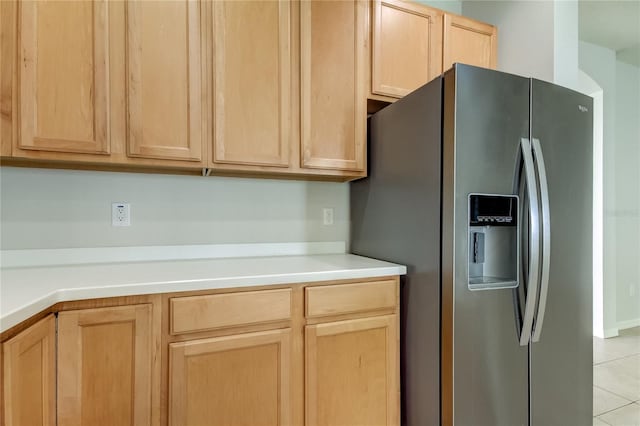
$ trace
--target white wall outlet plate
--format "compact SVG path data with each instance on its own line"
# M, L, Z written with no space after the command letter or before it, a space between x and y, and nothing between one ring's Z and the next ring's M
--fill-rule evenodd
M116 227L129 226L131 225L130 216L130 203L112 203L112 226Z
M324 208L323 211L323 224L326 225L333 225L334 221L334 209L332 208Z

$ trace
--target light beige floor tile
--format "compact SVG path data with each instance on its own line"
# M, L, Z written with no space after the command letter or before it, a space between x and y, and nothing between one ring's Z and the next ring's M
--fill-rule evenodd
M597 416L606 412L619 408L632 402L631 400L626 399L600 388L593 386L593 415Z
M623 330L620 331L620 334L625 335L631 335L640 336L640 326L638 327L636 327Z
M598 364L636 354L640 354L640 327L636 327L631 329L621 330L619 336L607 339L593 338L593 350L594 364Z
M633 403L609 412L599 416L600 419L613 426L640 426L640 404Z
M593 363L598 364L609 361L611 361L631 355L640 354L640 336L619 336L608 339L601 339L597 337L593 337Z
M608 424L601 420L597 417L594 417L593 420L593 426L609 426Z
M593 375L594 379L594 385L632 401L640 400L640 354L629 357L601 364L594 367Z

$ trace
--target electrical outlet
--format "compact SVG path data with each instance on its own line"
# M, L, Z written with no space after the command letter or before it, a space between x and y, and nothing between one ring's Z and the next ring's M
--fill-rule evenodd
M323 211L323 224L326 225L333 225L334 221L334 209L332 208L324 208Z
M131 226L130 217L130 204L126 203L112 203L112 226L116 227Z

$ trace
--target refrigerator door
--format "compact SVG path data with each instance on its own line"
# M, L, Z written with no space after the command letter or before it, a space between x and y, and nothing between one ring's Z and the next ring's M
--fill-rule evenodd
M467 200L470 193L493 194L513 194L515 163L520 160L521 140L529 137L529 79L474 67L457 64L445 77L443 168L443 234L442 357L443 361L442 384L443 424L507 426L528 425L528 346L521 346L514 307L513 289L506 288L479 290L470 290L468 280L469 225ZM490 262L495 251L484 250L484 262ZM509 255L512 261L518 257L513 251ZM453 365L446 364L453 353ZM489 226L486 231L491 232L493 228Z
M566 426L591 424L592 420L592 150L592 98L542 81L532 80L532 140L538 140L546 172L550 229L550 239L546 256L549 263L547 288L545 297L545 270L542 274L540 301L534 325L534 336L531 346L531 398L533 426Z

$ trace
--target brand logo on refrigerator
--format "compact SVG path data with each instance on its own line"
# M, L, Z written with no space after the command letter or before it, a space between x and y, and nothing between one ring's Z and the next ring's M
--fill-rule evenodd
M578 109L582 112L588 112L588 108L582 105L578 105Z

